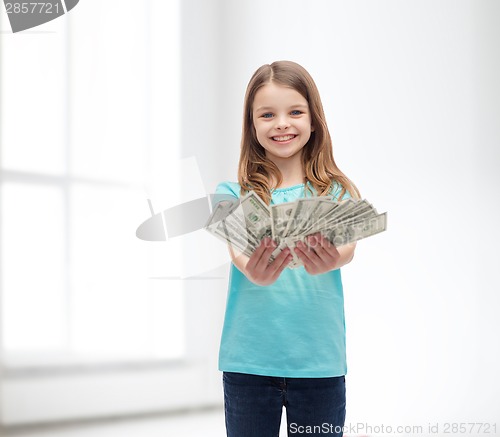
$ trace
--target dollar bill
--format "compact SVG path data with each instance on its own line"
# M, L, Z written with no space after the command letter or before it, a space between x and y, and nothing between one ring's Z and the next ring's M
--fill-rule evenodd
M387 212L376 216L361 220L358 221L346 222L331 229L325 230L324 235L331 243L337 247L343 246L379 233L386 230L387 222Z
M287 236L286 233L289 223L293 217L293 213L296 206L296 202L290 202L273 205L272 204L271 209L272 233L273 237L279 238L281 239Z
M301 198L296 201L267 206L253 190L240 199L233 201L225 200L217 203L206 223L205 229L213 235L229 244L231 248L250 257L265 237L272 237L277 244L268 261L272 263L282 250L288 247L293 258L286 267L297 268L304 265L294 250L298 241L305 242L308 235L320 232L333 244L338 247L375 235L386 230L387 222L387 213L379 214L375 208L365 199L356 200L351 198L341 201L333 200L331 196L320 196Z
M264 238L272 235L272 224L270 212L267 206L253 190L242 198L241 203L241 209L239 212L244 224L250 233L256 238L259 243Z

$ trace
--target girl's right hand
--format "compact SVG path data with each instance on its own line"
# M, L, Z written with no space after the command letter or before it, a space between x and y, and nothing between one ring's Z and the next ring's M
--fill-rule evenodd
M271 263L269 262L272 252L276 249L277 245L270 237L266 237L261 242L254 252L250 257L245 269L247 278L252 282L261 286L270 285L276 281L283 270L293 258L288 247L287 247L279 253Z

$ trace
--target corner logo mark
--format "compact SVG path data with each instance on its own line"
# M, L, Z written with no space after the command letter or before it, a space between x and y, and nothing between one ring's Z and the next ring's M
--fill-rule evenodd
M79 0L47 0L43 2L36 2L4 0L5 6L12 30L14 33L26 30L40 25L55 19L74 8L78 4Z

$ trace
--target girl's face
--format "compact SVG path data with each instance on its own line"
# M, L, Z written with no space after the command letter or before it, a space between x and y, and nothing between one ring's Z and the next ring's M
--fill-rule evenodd
M308 102L300 93L291 88L271 83L265 85L258 90L255 96L252 108L254 125L258 141L266 151L266 155L270 160L290 158L300 152L309 139L313 130Z

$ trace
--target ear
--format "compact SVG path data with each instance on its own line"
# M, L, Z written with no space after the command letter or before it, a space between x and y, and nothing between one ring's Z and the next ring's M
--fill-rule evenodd
M312 124L311 126L311 132L314 132L315 130L314 126Z

